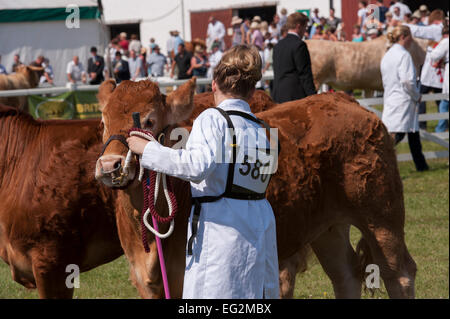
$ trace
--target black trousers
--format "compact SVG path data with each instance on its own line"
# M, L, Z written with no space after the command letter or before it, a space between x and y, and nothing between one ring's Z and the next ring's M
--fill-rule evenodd
M442 89L438 88L431 87L423 85L421 85L420 88L420 93L422 94L426 94L431 92L436 93L442 93ZM422 102L420 103L419 104L418 113L421 114L425 114L426 112L426 102ZM422 120L419 124L420 129L422 129L426 130L427 126L427 122L423 121ZM439 107L440 102L441 101L436 101L436 102Z
M411 154L417 171L424 171L429 169L424 156L422 152L422 147L420 139L420 135L419 132L414 132L412 133L408 133L408 142ZM404 137L406 133L395 133L395 145L397 145Z

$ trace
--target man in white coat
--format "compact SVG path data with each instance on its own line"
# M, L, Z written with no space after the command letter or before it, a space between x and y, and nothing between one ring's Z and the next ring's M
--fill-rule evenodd
M445 69L443 87L442 93L449 94L449 30L448 26L443 29L443 38L439 44L434 48L430 54L431 60L435 63L444 65ZM449 108L449 102L448 98L440 101L439 108L439 112L442 113L448 112ZM441 119L438 124L435 130L437 132L444 132L448 127L448 120Z
M398 26L386 35L393 46L385 54L381 62L381 69L384 92L384 107L382 116L382 120L387 128L388 132L392 134L396 144L400 142L408 133L408 141L410 149L417 171L424 171L429 169L423 154L420 139L418 120L418 103L421 97L417 81L416 72L412 58L407 49L410 45L412 41L410 29L406 26Z
M210 51L212 50L212 44L217 41L220 45L220 49L221 51L225 51L225 43L224 39L226 32L224 24L220 21L219 21L213 16L212 15L209 19L209 23L207 28L207 32L206 39L207 50Z
M142 154L141 163L145 168L168 174L191 182L191 189L194 205L189 222L187 256L182 298L279 298L278 267L275 218L271 207L264 195L270 178L267 173L262 173L256 161L250 159L246 143L253 134L243 134L261 132L261 121L257 120L251 112L248 102L255 90L256 83L261 77L261 62L257 48L239 45L226 52L214 72L212 86L217 107L205 110L195 120L185 149L177 150L162 146L155 141L148 142L138 137L131 137L127 139L130 149L137 154ZM223 157L239 151L246 154L242 157L237 153L236 162L223 161ZM268 141L265 133L257 139L267 145ZM231 140L229 128L235 127L235 139Z

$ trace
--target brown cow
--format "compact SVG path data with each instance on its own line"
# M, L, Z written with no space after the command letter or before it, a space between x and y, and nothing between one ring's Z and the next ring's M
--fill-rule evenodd
M28 114L13 108L0 105L0 207L0 256L10 267L13 280L28 288L37 288L40 298L72 298L73 288L66 288L66 267L71 264L78 265L81 272L88 270L111 261L123 254L118 237L114 211L116 197L113 191L99 184L92 175L97 157L101 148L98 120L50 121L36 121Z
M359 298L361 293L361 281L359 260L349 241L349 225L355 225L364 235L359 245L364 254L365 260L378 265L390 298L414 298L414 285L416 266L406 247L403 228L405 215L401 180L397 166L393 141L379 118L361 107L353 100L341 94L322 94L283 104L257 115L271 126L279 129L281 149L278 171L273 177L268 190L268 197L276 216L279 260L283 261L310 244L333 285L336 298ZM124 134L134 125L131 116L132 112L140 112L143 126L156 133L161 132L166 125L171 125L170 130L179 122L187 119L192 111L195 82L193 78L166 98L160 94L157 84L147 81L136 82L124 81L117 88L113 82L104 82L100 88L99 101L103 106L104 142L113 134ZM140 217L143 201L142 187L134 178L136 173L134 169L118 186L125 189L120 191L122 209L118 210L117 219L120 239L126 255L130 262L132 279L142 297L161 297L163 293L154 239L150 243L151 254L145 254L141 241ZM171 290L174 297L181 297L185 259L187 221L191 206L189 183L172 178L179 207L176 230L172 236L163 241ZM97 162L96 177L107 185L112 185L113 173L109 173L109 169L124 161L127 149L119 142L115 141L108 146L105 153ZM157 203L157 210L164 215L168 214L160 197ZM167 231L167 225L159 225L162 232Z
M350 42L338 42L318 40L308 40L306 41L311 57L313 76L317 90L321 84L327 84L332 86L337 89L345 90L362 89L368 91L378 90L383 92L383 88L380 69L380 63L388 47L388 41L384 35L374 40L360 43ZM424 62L428 41L426 40L415 38L411 46L408 50L412 55L417 71L419 71Z
M39 78L37 72L44 69L41 67L35 67L33 66L19 65L16 72L8 75L0 74L0 91L3 90L29 89L37 87L39 83ZM3 104L15 107L21 110L27 110L27 96L21 96L19 97L0 97L0 104Z

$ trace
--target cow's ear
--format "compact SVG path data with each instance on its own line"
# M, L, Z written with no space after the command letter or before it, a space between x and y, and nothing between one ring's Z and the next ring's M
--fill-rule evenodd
M174 124L185 120L189 118L192 112L194 105L194 95L196 87L196 78L194 77L182 85L175 91L171 93L166 97L167 115L168 124Z
M105 81L100 85L97 97L97 98L99 102L99 110L103 112L103 109L107 104L110 96L116 87L116 83L115 80L110 79Z

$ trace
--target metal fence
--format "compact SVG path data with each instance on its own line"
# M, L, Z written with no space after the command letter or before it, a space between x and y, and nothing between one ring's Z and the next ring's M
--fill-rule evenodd
M59 94L71 91L98 91L100 85L77 85L69 84L65 87L46 87L31 89L25 89L5 91L0 91L0 97L25 96L32 95L55 94ZM439 133L431 133L420 129L420 135L422 139L435 143L447 149L446 151L424 152L426 159L441 158L449 158L449 132ZM164 94L168 88L175 89L188 80L174 80L168 77L162 77L158 78L149 78L157 83ZM380 117L382 112L371 106L383 104L383 97L380 98L366 98L357 100L363 107L375 113ZM449 112L444 113L439 113L423 114L419 115L419 121L427 121L445 119L449 120ZM433 101L450 98L448 94L427 94L422 96L422 101ZM398 154L397 161L409 161L413 159L410 154ZM196 84L206 85L211 83L211 79L205 78L198 78ZM269 72L264 73L262 80L264 81L273 80L273 72ZM407 140L402 141L407 143Z

